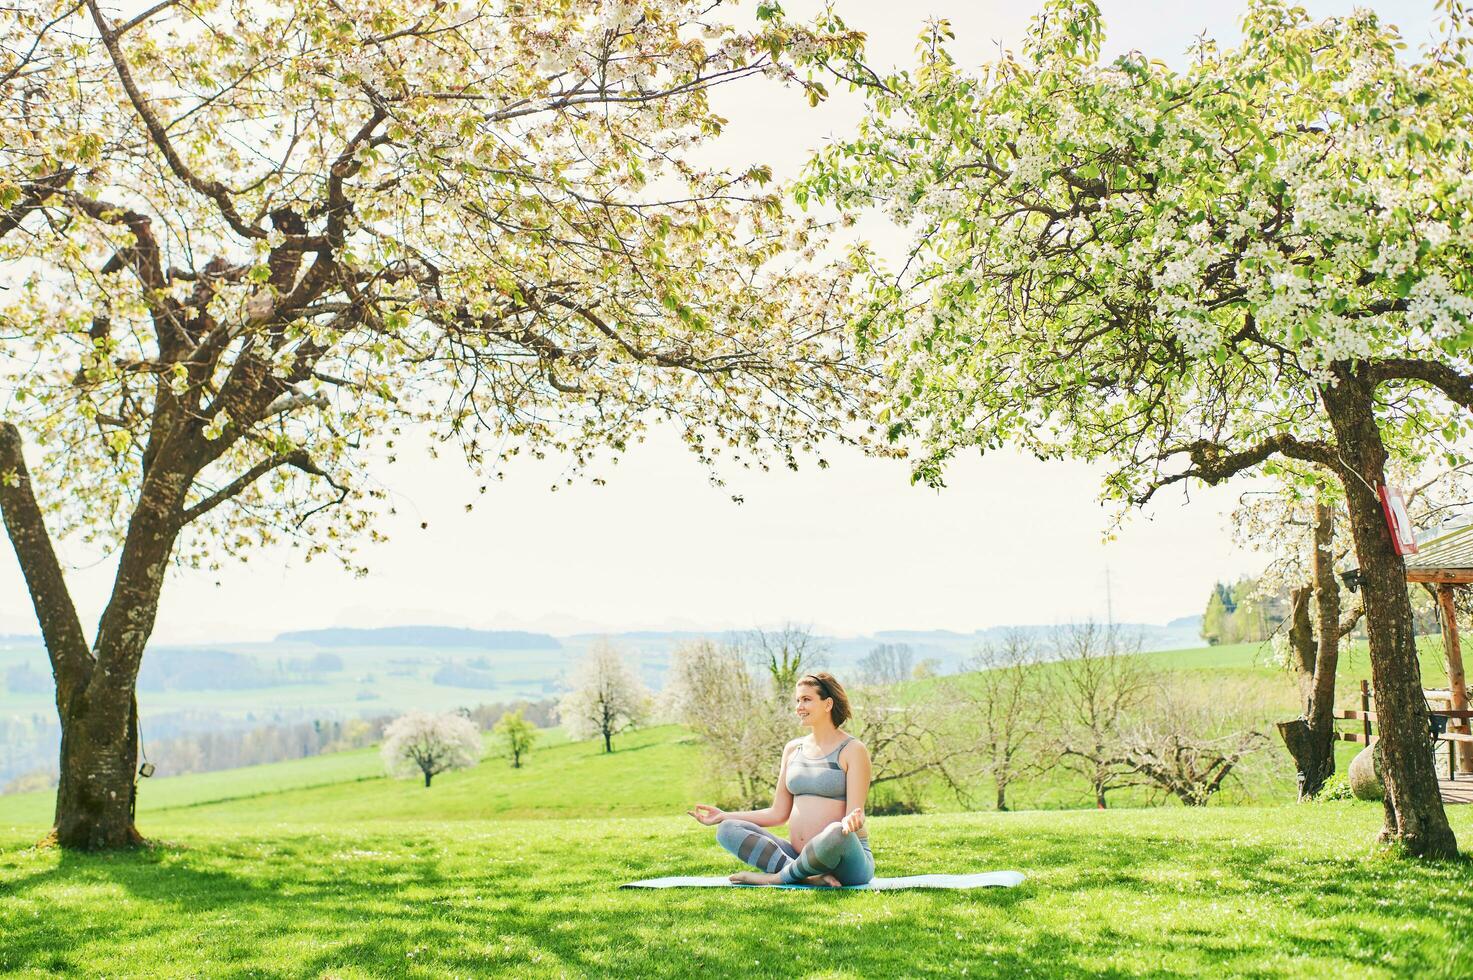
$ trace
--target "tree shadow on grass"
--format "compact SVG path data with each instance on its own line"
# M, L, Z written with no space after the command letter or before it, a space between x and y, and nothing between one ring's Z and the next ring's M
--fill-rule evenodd
M956 892L854 892L751 890L617 891L619 882L673 873L718 874L734 867L705 834L682 833L669 821L557 822L442 827L433 833L381 826L266 838L197 837L186 847L103 857L66 855L0 863L9 881L0 895L5 940L0 969L94 971L121 948L131 959L111 972L208 974L212 976L443 975L953 976L965 969L975 975L1115 976L1285 972L1295 962L1325 971L1443 972L1450 936L1469 922L1446 914L1461 908L1471 880L1467 863L1425 866L1361 858L1334 859L1267 842L1112 832L1106 828L982 836L974 823L885 823L875 848L884 875L1017 868L1031 877L1023 887Z

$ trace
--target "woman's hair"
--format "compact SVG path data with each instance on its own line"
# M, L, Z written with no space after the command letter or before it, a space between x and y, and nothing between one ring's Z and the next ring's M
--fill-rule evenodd
M796 684L809 686L816 689L820 697L832 699L833 703L831 714L831 720L836 727L841 725L852 716L852 711L847 695L838 680L830 673L821 671L806 674L799 678Z

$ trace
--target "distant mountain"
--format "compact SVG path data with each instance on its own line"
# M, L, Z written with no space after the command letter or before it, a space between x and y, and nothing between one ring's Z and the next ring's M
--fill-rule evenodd
M1200 630L1203 618L1201 614L1177 618L1172 620L1166 624L1168 628L1188 628L1196 630Z
M971 640L988 632L987 630L979 630L969 634L948 630L884 630L873 633L869 639L882 642L945 642ZM1027 630L1034 627L1022 627Z
M277 635L274 642L306 643L327 647L395 646L445 648L467 648L501 650L542 650L561 649L561 643L551 635L519 631L491 631L439 626L401 626L366 629L336 628L285 632Z

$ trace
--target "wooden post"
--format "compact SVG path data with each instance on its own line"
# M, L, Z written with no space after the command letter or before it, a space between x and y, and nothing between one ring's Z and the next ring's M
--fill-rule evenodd
M1361 706L1365 745L1370 746L1372 735L1372 727L1370 719L1371 705L1371 699L1368 681L1360 680Z
M1468 705L1465 673L1461 653L1454 598L1453 585L1442 584L1436 589L1441 615L1445 655L1450 691L1450 707L1455 710L1466 710ZM1459 742L1457 747L1458 771L1465 773L1473 772L1473 743ZM1447 730L1463 733L1469 733L1468 719L1454 718L1450 722Z

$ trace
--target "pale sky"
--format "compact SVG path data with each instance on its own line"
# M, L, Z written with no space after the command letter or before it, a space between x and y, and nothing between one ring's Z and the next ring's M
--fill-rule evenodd
M730 474L728 488L714 488L674 438L655 438L605 474L609 484L548 491L562 464L525 462L479 497L476 482L452 457L434 461L413 453L379 474L399 511L380 526L392 540L364 550L372 574L358 580L327 561L306 565L285 549L261 552L216 574L180 571L165 586L155 640L162 642L258 641L288 629L421 623L566 632L647 628L742 628L794 620L840 636L886 629L972 629L1107 616L1106 572L1116 621L1157 622L1201 612L1213 581L1255 571L1262 561L1232 545L1225 520L1244 485L1167 495L1105 544L1109 515L1097 501L1099 470L1074 462L1040 462L1007 451L958 459L942 492L910 486L906 463L830 449L830 469ZM926 17L950 18L962 62L980 63L1002 44L1016 49L1036 3L983 0L838 0L848 24L869 34L871 61L883 65L907 60ZM720 146L734 168L763 160L788 177L830 133L842 133L857 116L857 103L841 93L820 109L810 111L798 96L756 83L723 88L717 105L731 121ZM1241 2L1101 0L1109 33L1107 57L1134 48L1172 63L1203 30L1225 42L1236 38ZM63 545L71 586L89 633L105 601L113 570L109 559ZM0 547L0 632L39 632L13 552ZM1435 0L1369 3L1416 45L1433 35ZM1344 13L1361 4L1312 0L1305 4L1315 16ZM784 7L796 17L817 5L790 1Z

